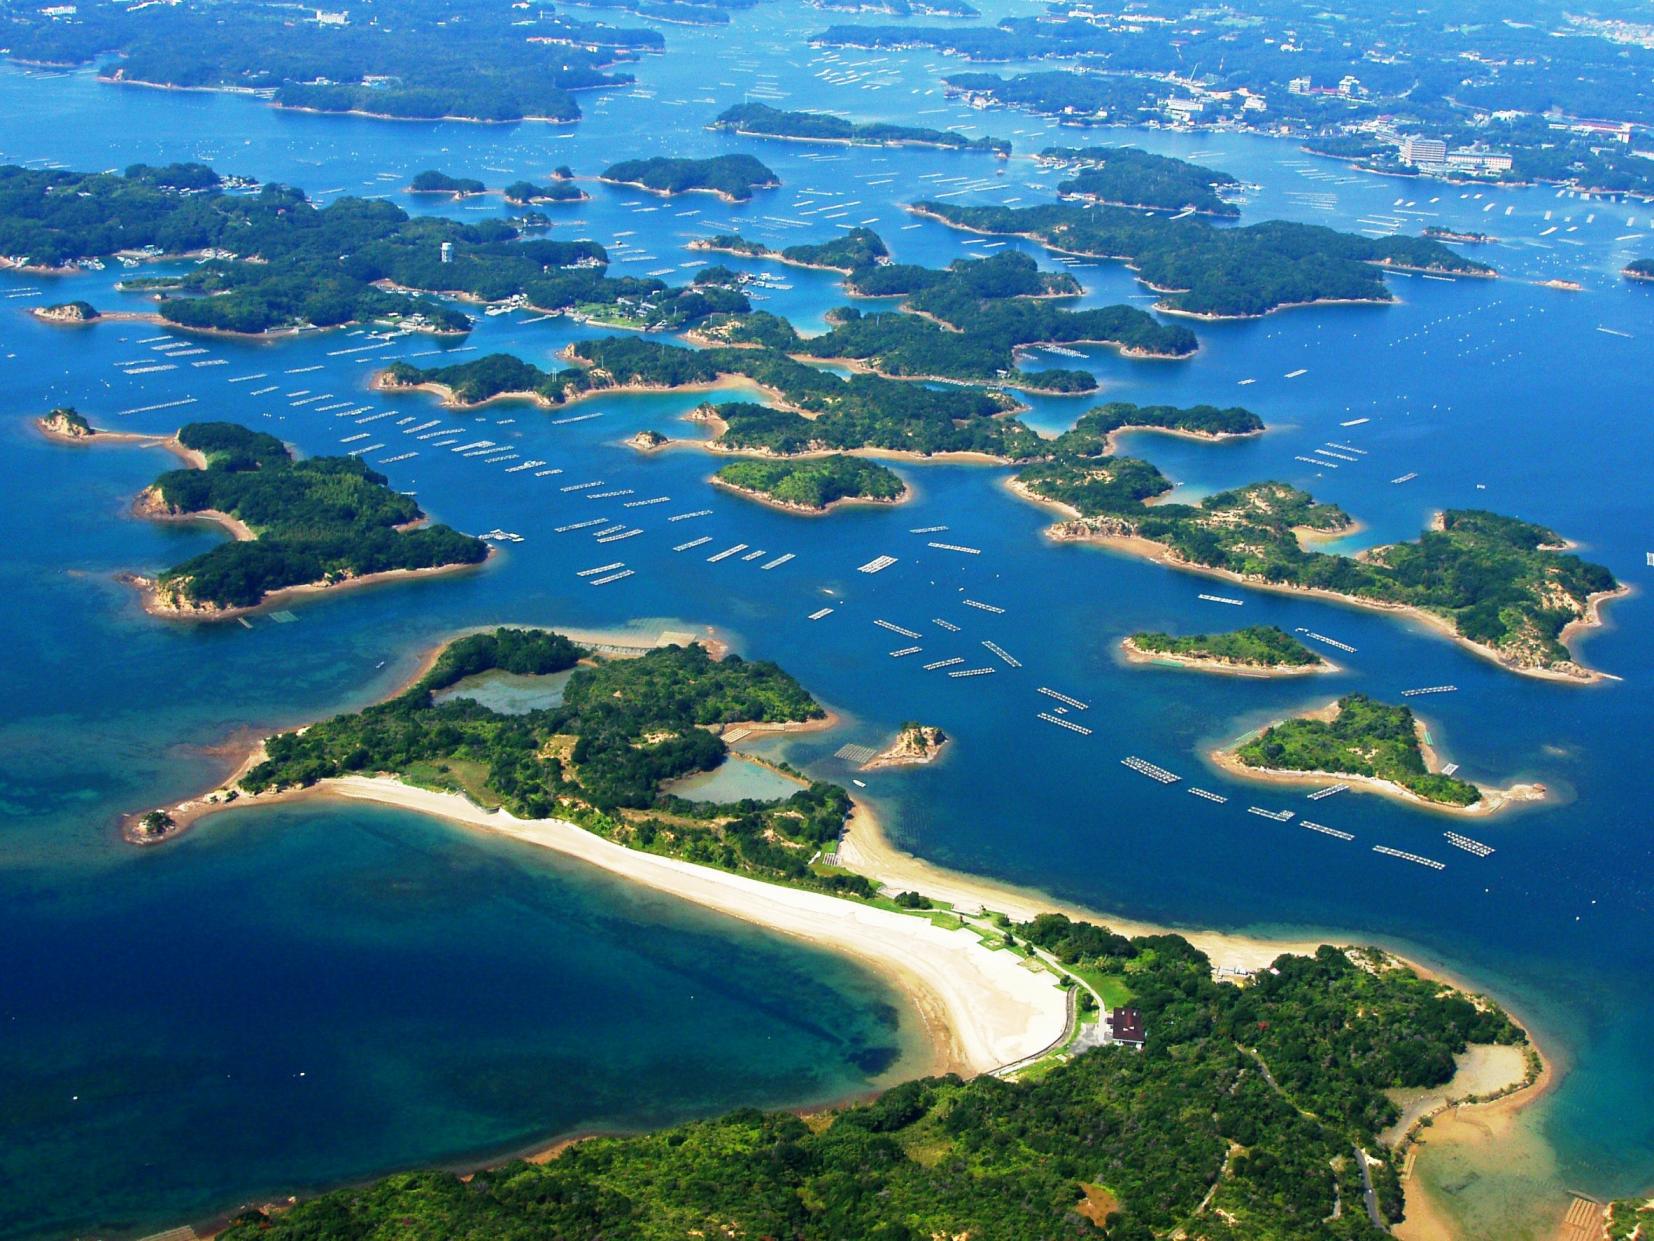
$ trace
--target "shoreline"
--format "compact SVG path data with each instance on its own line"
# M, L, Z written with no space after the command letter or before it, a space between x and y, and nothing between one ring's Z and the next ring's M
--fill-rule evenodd
M1043 535L1051 541L1089 544L1131 555L1172 569L1229 581L1258 590L1304 598L1324 599L1358 609L1390 613L1422 624L1463 648L1518 675L1576 685L1595 685L1623 678L1584 665L1571 655L1567 662L1579 671L1575 673L1556 666L1541 667L1518 664L1494 649L1478 644L1458 633L1449 620L1414 605L1371 600L1316 587L1303 587L1251 578L1231 570L1202 565L1175 557L1169 546L1134 534L1112 534L1097 530L1071 506L1040 496L1013 477L1004 484L1018 498L1062 514L1066 521L1046 528ZM1585 614L1566 624L1557 638L1567 648L1568 641L1605 625L1600 605L1632 593L1631 586L1620 582L1614 590L1594 593L1587 599ZM1359 530L1359 523L1349 529L1326 533L1326 539L1343 539ZM1074 533L1075 526L1084 526L1084 533Z
M1166 665L1222 675L1230 675L1265 679L1294 677L1337 672L1341 670L1336 664L1324 659L1310 665L1269 665L1241 663L1219 657L1148 651L1136 645L1131 635L1120 642L1127 663L1142 665Z
M1278 720L1248 732L1244 737L1209 751L1205 756L1211 764L1231 777L1259 783L1302 785L1326 782L1347 784L1357 789L1373 792L1415 807L1461 817L1489 817L1513 805L1547 800L1550 792L1543 783L1521 783L1499 789L1471 782L1481 795L1477 802L1464 806L1432 801L1396 782L1379 777L1331 771L1257 767L1244 763L1236 753L1242 742L1255 734L1284 721ZM1439 775L1440 764L1423 722L1414 717L1415 730L1426 771ZM1336 701L1290 718L1332 721L1339 712Z
M756 183L749 187L749 192L745 198L738 198L723 190L708 186L691 186L681 190L657 189L641 182L615 180L601 175L593 179L598 183L637 190L667 199L690 193L709 193L728 205L739 205L753 200L752 190L773 190L781 187L779 179L770 183Z
M890 500L864 496L844 496L833 499L819 508L778 500L767 494L726 481L714 474L706 480L712 486L778 511L793 515L815 518L828 516L839 509L857 507L894 508L911 501L915 489L905 484L901 494Z

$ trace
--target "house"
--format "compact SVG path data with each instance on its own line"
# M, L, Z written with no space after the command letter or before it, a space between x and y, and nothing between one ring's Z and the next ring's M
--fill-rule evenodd
M1123 1007L1109 1010L1105 1018L1108 1034L1108 1041L1141 1049L1144 1045L1146 1036L1140 1012L1134 1008Z

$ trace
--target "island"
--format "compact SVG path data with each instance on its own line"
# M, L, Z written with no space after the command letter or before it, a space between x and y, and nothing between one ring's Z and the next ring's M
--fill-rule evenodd
M1517 802L1542 800L1547 792L1542 784L1515 785L1507 789L1489 789L1440 771L1422 725L1409 708L1378 702L1361 693L1351 693L1320 710L1271 725L1227 751L1213 754L1214 762L1233 774L1311 783L1341 781L1440 810L1470 814L1489 814Z
M223 620L298 594L452 571L482 563L490 553L487 544L442 525L424 525L425 516L412 499L389 488L386 478L354 456L298 459L275 437L228 422L201 422L182 426L169 445L192 465L163 474L140 497L134 509L142 516L165 520L209 520L228 529L235 539L165 570L155 578L128 577L143 590L145 611L160 617ZM47 417L73 438L105 438L67 409Z
M744 461L731 463L718 470L711 481L724 488L788 511L819 514L852 504L896 504L907 498L910 490L895 472L880 464L845 455L834 455L777 461Z
M405 0L389 22L369 11L323 22L310 11L297 15L249 0L226 0L205 8L187 5L86 5L71 13L30 10L7 15L6 52L20 61L64 65L95 64L102 82L176 89L215 90L248 94L282 108L396 120L463 120L475 122L574 121L581 116L574 92L631 84L632 74L609 71L616 63L665 48L660 32L585 22L547 8L526 17L507 0L485 0L470 7L461 23L438 0Z
M1139 308L1121 305L1075 310L1055 304L1082 292L1071 274L1042 272L1031 257L1011 251L983 259L959 259L943 269L885 262L883 241L865 229L837 242L791 247L776 257L795 264L846 271L846 287L857 297L901 297L899 312L872 313L846 306L827 312L828 332L803 336L787 320L761 310L709 317L695 332L702 341L763 346L896 378L980 383L1053 394L1082 394L1096 390L1096 378L1088 372L1068 368L1025 369L1020 365L1034 349L1090 344L1111 345L1133 359L1182 359L1198 349L1196 335L1184 327L1164 324ZM738 236L720 235L700 246L732 253L773 255Z
M871 771L889 767L927 765L938 760L951 739L938 727L910 721L903 724L893 742L861 766L862 771Z
M1384 268L1458 276L1490 277L1494 270L1427 239L1395 236L1374 239L1318 226L1277 220L1240 227L1218 227L1197 216L1175 219L1120 207L1060 205L1002 208L920 200L909 207L914 214L978 234L1025 237L1060 253L1125 261L1144 284L1163 295L1156 308L1167 313L1210 319L1252 318L1292 306L1345 302L1389 303L1395 298L1383 281Z
M762 103L748 103L733 106L717 116L708 127L741 135L833 144L899 147L908 146L932 147L1009 155L1012 146L1008 140L987 137L975 138L954 131L881 123L855 123L827 113L800 111L783 111Z
M1300 539L1338 537L1355 529L1350 515L1289 484L1269 481L1218 492L1194 504L1166 502L1173 485L1153 465L1137 459L1106 456L1107 446L1093 437L1090 451L1065 450L1060 436L1046 458L1028 466L1008 483L1015 495L1052 506L1068 517L1046 530L1054 540L1098 543L1176 567L1268 588L1329 598L1369 608L1404 613L1454 637L1467 648L1521 674L1581 683L1600 681L1604 675L1580 665L1566 644L1573 635L1600 624L1600 606L1625 591L1607 568L1581 560L1558 533L1536 524L1480 510L1447 510L1414 542L1390 544L1349 556L1305 549Z
M722 252L745 257L765 258L801 267L849 273L888 261L888 249L880 236L873 230L858 226L825 243L800 243L777 250L734 234L722 234L689 242L689 250Z
M440 194L458 199L485 193L487 188L482 181L471 178L458 178L437 170L427 170L413 177L407 191L413 194Z
M1654 258L1633 260L1622 269L1622 275L1628 279L1635 281L1654 282Z
M590 196L577 186L569 183L569 178L554 178L550 183L540 184L524 180L514 181L503 188L503 196L509 204L518 206L541 205L560 203L575 203L589 201Z
M73 407L56 407L37 420L37 427L50 438L71 441L87 440L100 433Z
M1188 211L1215 217L1239 218L1239 207L1219 196L1222 190L1238 188L1239 182L1234 176L1177 158L1159 155L1129 146L1111 147L1094 146L1082 148L1050 147L1042 150L1037 158L1042 165L1074 173L1071 178L1057 184L1058 195L1104 205L1150 211Z
M1122 641L1128 661L1167 664L1220 673L1257 676L1287 676L1336 671L1334 665L1276 626L1252 626L1225 633L1176 636L1162 632L1137 632Z
M41 307L32 308L31 313L37 318L50 323L77 325L90 323L100 318L100 312L89 302L78 300Z
M754 189L776 189L781 183L776 174L753 156L738 154L699 159L660 157L624 161L612 165L601 174L599 180L611 184L633 187L668 197L689 192L706 192L732 203L750 201Z
M526 228L495 220L470 225L437 217L414 218L385 200L340 197L319 208L298 188L270 184L250 193L203 165L134 166L119 176L0 166L0 263L30 271L66 273L111 256L131 267L167 258L204 259L179 274L128 277L119 288L159 296L157 314L168 324L195 330L257 335L372 321L438 333L465 333L473 321L444 298L516 306L642 330L680 330L708 316L751 309L739 290L710 285L669 286L658 279L608 275L608 252L593 240L557 241L527 236Z
M1447 243L1462 244L1494 244L1498 239L1486 233L1471 231L1458 230L1436 225L1428 225L1421 230L1421 235L1428 239Z
M923 16L972 18L980 16L980 12L965 0L809 0L811 6L823 10L856 13L876 13L894 16Z

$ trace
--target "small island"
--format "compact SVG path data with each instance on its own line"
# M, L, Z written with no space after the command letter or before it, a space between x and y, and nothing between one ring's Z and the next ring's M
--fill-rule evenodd
M748 257L765 258L800 267L841 272L847 275L861 268L888 262L888 250L881 237L872 229L856 227L827 242L798 244L777 250L735 234L722 234L690 242L687 249L718 252Z
M668 197L689 192L708 192L730 203L750 201L754 190L778 188L782 182L776 174L752 155L737 154L702 159L658 157L625 161L612 165L598 178L606 183L637 188Z
M650 453L665 447L671 442L668 437L656 430L646 429L637 432L625 441L630 446L641 452Z
M1219 766L1233 774L1305 782L1343 781L1443 811L1486 815L1515 802L1541 800L1546 794L1542 784L1517 785L1498 791L1440 772L1424 729L1408 707L1382 703L1355 692L1318 711L1270 725L1255 736L1212 756Z
M1226 674L1276 677L1335 671L1337 667L1276 626L1252 626L1225 633L1176 636L1162 632L1137 632L1122 641L1128 661L1144 663L1167 664Z
M389 488L387 480L355 456L297 459L277 438L224 421L184 425L168 445L191 462L190 467L165 473L140 496L134 507L140 515L161 520L210 520L230 531L235 540L193 557L153 578L127 577L143 591L146 611L160 617L220 620L236 617L277 599L320 590L458 569L482 563L490 555L487 544L442 525L424 526L425 516L412 499ZM71 411L54 411L72 429ZM88 428L71 437L105 436Z
M89 439L99 434L74 407L58 407L36 420L38 428L50 438L74 441Z
M1079 148L1055 147L1044 149L1037 158L1041 164L1074 173L1072 178L1059 183L1056 190L1061 197L1135 210L1173 212L1188 211L1209 216L1232 219L1239 217L1239 208L1221 197L1219 192L1240 185L1234 176L1177 158L1154 154L1134 147L1093 147Z
M90 303L83 300L72 301L41 307L32 308L31 313L37 318L50 323L77 325L91 323L101 317L99 311Z
M892 147L915 146L995 153L1003 157L1009 155L1012 146L1008 140L986 137L972 138L954 131L880 123L858 124L827 113L803 111L783 111L762 103L749 103L731 106L712 121L708 128L744 135L810 142Z
M907 498L908 488L896 473L883 465L844 454L774 461L754 460L735 462L721 468L712 478L715 484L784 510L817 515L851 504L896 504Z
M544 205L558 203L574 203L588 201L590 196L564 178L555 178L548 184L538 184L524 180L515 181L504 187L503 194L507 203L516 206Z
M1494 244L1498 239L1486 233L1471 231L1462 231L1436 225L1428 225L1422 229L1421 234L1425 239L1454 244Z
M488 187L481 181L471 178L461 178L452 176L436 170L428 170L415 175L408 188L409 194L440 194L458 199L485 193Z
M1643 282L1654 282L1654 258L1633 260L1622 269L1622 275L1629 280Z
M868 771L897 766L927 765L937 760L950 740L939 727L910 721L903 724L896 738L889 746L862 765L861 770Z

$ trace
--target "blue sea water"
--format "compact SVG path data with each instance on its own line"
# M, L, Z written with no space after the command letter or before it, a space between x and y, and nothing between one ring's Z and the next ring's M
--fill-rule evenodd
M1388 943L1497 994L1536 1029L1562 1080L1522 1121L1549 1151L1546 1168L1475 1166L1452 1177L1452 1202L1482 1235L1519 1235L1561 1204L1560 1186L1607 1195L1646 1187L1654 1160L1649 843L1646 790L1650 424L1643 410L1654 292L1616 275L1654 233L1654 208L1523 189L1468 190L1359 175L1265 138L1148 132L1130 140L1227 169L1252 184L1245 220L1280 216L1347 228L1438 223L1494 233L1498 282L1393 277L1397 306L1304 308L1245 323L1195 324L1203 349L1190 362L1135 362L1090 351L1108 399L1249 405L1271 426L1262 438L1218 445L1128 436L1191 496L1263 477L1299 483L1363 521L1341 551L1412 536L1442 506L1484 506L1553 525L1635 588L1578 647L1585 662L1624 679L1588 688L1522 678L1397 618L1211 582L1103 550L1044 542L1049 516L1011 497L998 467L901 464L913 502L802 520L708 488L709 459L688 448L642 457L622 442L645 427L688 438L699 395L612 395L551 414L521 405L449 414L422 394L377 396L364 383L383 360L512 351L544 365L588 327L487 317L464 346L328 334L269 344L217 340L163 372L142 323L54 329L21 309L74 296L119 309L118 269L66 279L0 274L0 355L15 416L2 422L0 694L0 927L8 941L0 1086L0 1236L133 1231L399 1166L480 1157L568 1131L644 1125L746 1103L807 1104L867 1089L912 1042L911 1017L881 985L838 959L634 892L532 851L390 812L312 805L222 815L173 845L139 853L114 838L116 814L184 797L225 773L228 740L362 705L391 690L445 633L493 622L721 632L747 656L777 659L846 718L840 730L791 740L785 755L818 777L850 779L839 745L881 742L906 718L938 724L955 740L946 764L868 774L865 792L898 844L930 860L1149 921ZM441 207L398 192L427 166L500 183L566 162L588 175L619 156L752 150L779 172L785 187L743 206L594 187L591 204L554 209L554 236L603 240L626 275L699 264L685 242L730 227L779 245L867 222L902 260L938 264L988 247L901 211L915 197L1016 204L1049 201L1055 180L1028 162L940 152L852 151L730 139L700 126L742 96L1011 136L1020 152L1101 137L943 100L938 57L818 52L802 42L824 15L789 5L740 15L726 34L667 27L669 54L642 62L639 90L581 97L588 118L574 127L433 125L280 114L248 99L106 87L86 75L0 70L0 156L81 169L201 157L223 169L483 220L498 200ZM168 433L186 418L233 417L320 454L383 441L369 461L421 450L383 470L441 521L525 535L477 574L307 599L288 623L176 627L144 618L115 572L170 565L222 536L128 519L130 498L172 461L159 451L48 445L27 417L72 402L97 425ZM1553 798L1470 827L1360 793L1309 804L1292 788L1237 784L1207 766L1208 750L1258 724L1355 688L1382 697L1448 682L1460 692L1414 700L1444 755L1473 780L1542 780ZM1218 678L1122 664L1118 638L1138 628L1223 628L1241 622L1309 628L1357 648L1315 684ZM408 442L400 418L496 440L564 472L537 478ZM843 298L832 274L770 267L783 284L763 306L811 326ZM925 656L992 666L991 640L1024 665L962 680L925 672L874 619L922 631ZM1220 808L1143 779L1118 763L1134 753L1232 798ZM1090 304L1151 300L1120 266L1078 267ZM1087 701L1088 738L1040 722L1040 685ZM1349 844L1244 813L1248 805L1296 810L1358 837ZM615 546L553 527L600 516L645 529ZM361 424L294 403L323 392L392 416ZM1039 397L1027 419L1057 430L1092 402ZM621 558L636 575L597 589L576 572ZM1440 873L1371 853L1377 843L1443 859ZM1443 841L1450 826L1497 847L1479 860ZM633 494L596 500L560 488L597 479ZM1360 450L1317 467L1298 459L1332 442ZM1577 295L1536 286L1560 275L1584 284ZM737 542L766 556L706 561ZM881 554L898 563L872 577L855 569Z

